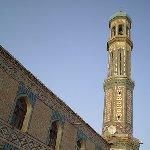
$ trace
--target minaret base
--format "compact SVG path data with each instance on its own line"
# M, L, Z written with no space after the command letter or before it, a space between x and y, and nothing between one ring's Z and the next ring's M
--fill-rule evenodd
M116 135L112 135L105 137L103 137L111 146L110 150L139 150L140 145L140 141L139 140L128 135L120 134Z

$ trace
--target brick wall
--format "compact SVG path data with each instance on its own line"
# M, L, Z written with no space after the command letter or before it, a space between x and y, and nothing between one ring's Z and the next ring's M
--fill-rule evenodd
M60 120L62 128L61 150L74 150L76 146L77 138L84 136L86 140L86 150L95 150L97 145L101 147L102 149L107 150L109 149L109 146L103 138L99 135L81 118L77 114L72 111L70 107L66 105L63 101L58 98L53 92L49 90L38 80L17 61L2 47L0 47L0 122L0 130L3 132L0 132L0 145L2 141L4 141L13 145L19 149L36 149L50 149L47 145L48 135L49 135L49 131L52 121L56 120ZM29 125L26 132L21 131L13 127L9 124L14 107L15 99L20 93L23 94L25 93L29 98L32 105L32 110L31 117L29 121ZM80 132L83 134L76 134ZM31 145L28 143L32 143ZM15 141L18 140L18 142Z

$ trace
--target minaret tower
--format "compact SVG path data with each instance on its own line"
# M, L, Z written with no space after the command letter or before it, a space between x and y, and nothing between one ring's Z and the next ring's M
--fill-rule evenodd
M107 43L108 59L108 74L107 78L104 82L104 90L105 94L104 103L103 128L102 133L103 137L110 143L112 143L111 150L139 150L139 140L132 137L133 131L133 97L134 81L131 80L131 54L133 46L131 39L130 28L131 30L131 20L129 16L124 12L120 11L111 16L109 23L110 33L110 37Z

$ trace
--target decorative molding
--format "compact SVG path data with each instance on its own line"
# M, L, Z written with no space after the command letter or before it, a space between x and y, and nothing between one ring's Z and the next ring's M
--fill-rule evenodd
M113 115L112 114L112 104L113 94L113 90L111 89L107 89L105 92L105 101L104 116L104 125L106 122L110 122Z
M4 143L2 147L2 150L17 150L19 149L7 143Z
M104 81L104 90L113 86L113 84L121 85L124 84L128 85L133 91L133 89L135 84L134 81L131 80L131 79L124 77L123 78L119 77L114 77L116 78L109 78Z
M7 123L5 122L0 118L0 139L1 139L5 142L19 149L25 150L28 149L34 149L39 150L43 149L45 150L49 150L49 148L43 143L38 140L34 137L34 138L26 133L21 132L18 130L14 128Z

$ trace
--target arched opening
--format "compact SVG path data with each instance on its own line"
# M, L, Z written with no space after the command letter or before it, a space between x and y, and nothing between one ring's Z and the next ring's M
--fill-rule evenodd
M126 34L129 38L130 36L130 31L128 25L126 28Z
M111 37L114 37L116 34L116 27L114 26L111 31Z
M122 61L121 50L119 52L119 61L120 65L119 63L120 69L119 67L120 71L120 75L122 75Z
M85 150L85 144L84 140L80 139L77 141L77 150Z
M118 35L123 35L123 25L121 23L118 27Z
M113 72L114 68L113 69L114 65L114 55L113 51L110 53L111 57L111 66L110 64L111 68L111 76L113 76Z
M51 126L49 138L49 141L48 146L53 150L59 150L60 148L61 138L62 134L62 130L61 125L59 121L54 121Z
M57 127L56 122L53 122L51 127L50 134L50 138L48 146L50 146L50 148L55 149L57 137L57 133L58 131Z
M18 129L21 130L22 126L23 126L23 122L25 118L27 111L27 105L25 101L25 99L21 98L19 99L18 99L15 107L13 115L11 124Z
M123 65L123 52L121 51L124 51L120 48L119 50L118 48L118 75L123 75L124 66Z
M25 132L27 130L29 121L30 120L30 116L31 114L32 108L29 102L27 97L25 95L24 97L20 97L17 99L15 107L13 113L11 121L11 125L16 128Z

